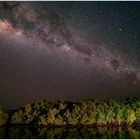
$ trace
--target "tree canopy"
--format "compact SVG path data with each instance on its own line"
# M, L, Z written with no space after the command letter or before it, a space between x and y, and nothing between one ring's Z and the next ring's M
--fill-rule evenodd
M120 101L112 100L102 101L104 100L85 99L80 101L74 102L64 102L57 100L50 101L46 100L45 100L31 104L25 105L26 106L20 108L12 113L10 123L15 124L22 124L43 125L100 125L98 126L107 125L131 125L137 122L138 123L140 119L140 98L127 98L126 100Z
M8 119L8 115L5 109L3 109L0 105L0 126L5 125L7 123Z

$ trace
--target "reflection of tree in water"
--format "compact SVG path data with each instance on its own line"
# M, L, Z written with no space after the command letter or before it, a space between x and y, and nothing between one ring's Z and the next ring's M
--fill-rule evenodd
M0 127L0 139L1 139L5 138L5 134L6 128L4 127Z
M140 131L135 129L130 128L129 127L128 132L130 136L130 138L136 139L140 138Z
M32 132L28 127L22 126L20 127L10 127L9 130L9 134L10 138L15 139L22 138L26 138L24 139L29 138L33 138L33 136L34 136Z
M84 128L80 130L80 135L83 136L81 137L86 139L89 138L90 139L94 137L95 139L96 137L96 130L97 132L96 128Z
M10 127L0 127L0 138L4 138L21 139L19 138L27 139L25 138L32 139L36 139L34 138L43 139L56 139L67 138L71 139L74 138L81 139L79 138L86 139L84 138L89 139L94 138L99 139L97 138L111 139L117 138L116 139L130 138L137 139L135 138L140 138L140 132L139 130L140 128L132 129L134 128L123 128L117 127L109 128L105 127L99 128L78 128L65 128L61 127L53 128L39 127L41 128L36 127L18 126L12 126Z
M67 129L67 134L65 138L71 138L69 139L78 138L76 139L80 138L81 138L81 137L77 128L69 128L71 129Z
M38 132L39 138L48 138L49 139L60 138L58 139L62 138L63 133L65 133L64 130L65 129L59 128L50 128L52 129L48 128L38 128Z
M97 130L96 135L96 137L100 139L104 139L117 138L117 135L118 133L116 128L112 128L110 129L106 127L101 127L103 128L97 128L96 132Z
M23 130L22 132L22 126L21 128L15 127L10 127L9 130L9 134L10 138L14 139L15 137L15 139L20 138L22 137L20 136L24 136L22 134Z

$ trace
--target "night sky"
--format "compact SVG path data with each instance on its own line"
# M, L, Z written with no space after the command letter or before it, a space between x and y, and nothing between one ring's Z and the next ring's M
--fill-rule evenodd
M140 31L140 2L0 2L0 104L9 108L17 107L34 101L38 101L45 98L48 99L73 100L81 99L86 97L91 98L107 99L111 98L118 99L122 99L131 96L140 96L140 41L139 37Z

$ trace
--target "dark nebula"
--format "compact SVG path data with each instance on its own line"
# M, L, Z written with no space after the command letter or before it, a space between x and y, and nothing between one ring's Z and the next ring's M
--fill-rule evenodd
M17 107L31 102L40 100L45 98L50 99L71 100L75 100L87 97L106 99L112 98L119 99L125 98L129 96L140 96L140 42L139 38L140 16L140 2L0 2L0 101L1 105L10 108Z

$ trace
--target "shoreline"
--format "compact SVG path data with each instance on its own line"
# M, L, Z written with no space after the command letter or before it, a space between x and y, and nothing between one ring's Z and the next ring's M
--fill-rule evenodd
M29 125L25 124L6 124L2 126L0 126L1 127L9 127L13 126L18 127L25 126L26 127L30 127L37 128L35 127L42 128L56 128L60 127L63 128L121 128L119 127L124 128L129 128L140 127L140 125L136 124L128 125L122 124L124 125L106 125L104 124L100 125L96 124L92 125L73 125L69 124L63 125L48 125L50 124L46 125L33 125L27 124Z

